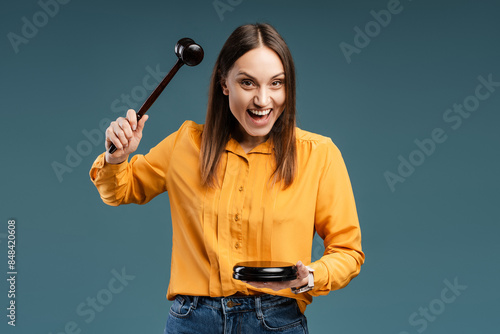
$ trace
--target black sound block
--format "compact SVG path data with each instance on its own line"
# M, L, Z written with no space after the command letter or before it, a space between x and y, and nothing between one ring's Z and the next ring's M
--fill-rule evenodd
M250 261L248 262L241 262L236 264L233 268L233 278L236 279L246 281L257 281L261 282L268 281L289 281L297 279L297 269L295 265L291 263L278 261Z

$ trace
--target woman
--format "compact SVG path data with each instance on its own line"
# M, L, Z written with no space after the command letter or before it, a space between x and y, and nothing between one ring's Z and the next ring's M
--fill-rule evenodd
M145 204L161 192L168 191L171 208L173 232L171 275L167 296L168 300L174 300L164 333L263 333L279 331L283 333L307 333L307 322L303 313L313 297L344 287L359 273L364 257L354 199L347 171L339 151L329 138L301 130L295 126L295 70L290 51L281 36L268 24L242 25L232 33L221 50L212 74L206 120L203 126L189 120L145 155L134 155L128 163L128 156L137 149L148 115L137 122L134 110L129 110L126 117L112 122L106 132L106 150L113 142L118 149L114 154L102 153L91 168L90 175L104 202L110 205L132 203ZM298 276L296 280L283 282L243 282L232 278L232 268L238 261L271 260L296 263ZM321 259L311 264L311 249L315 231L324 239L325 253Z

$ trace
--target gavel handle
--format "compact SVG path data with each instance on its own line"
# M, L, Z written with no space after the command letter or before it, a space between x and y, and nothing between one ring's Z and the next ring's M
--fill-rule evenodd
M174 76L184 63L179 58L176 63L161 82L155 89L141 107L137 113L137 120L138 122L155 101ZM108 152L112 154L116 151L116 147L112 142Z

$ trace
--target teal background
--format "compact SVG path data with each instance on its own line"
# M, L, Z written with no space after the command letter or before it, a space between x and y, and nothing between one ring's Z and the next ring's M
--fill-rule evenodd
M111 102L141 85L149 67L167 72L176 61L172 50L177 40L188 35L205 48L205 59L198 67L183 67L153 107L138 153L144 153L188 119L204 123L210 71L224 40L241 23L271 22L284 37L293 54L297 70L298 127L331 137L343 153L356 197L366 259L359 276L344 289L316 298L306 311L311 333L491 333L499 331L499 203L500 86L455 130L443 118L445 111L474 93L480 75L500 82L499 1L457 1L401 0L401 11L348 63L339 46L342 42L354 45L355 27L363 28L374 19L369 11L387 9L387 1L275 1L221 0L232 8L219 16L212 1L117 1L75 0L63 5L16 54L7 34L22 34L23 16L33 23L33 15L42 10L37 0L3 1L0 17L2 131L0 254L2 277L7 277L7 220L17 220L16 327L7 326L8 287L5 279L0 280L1 333L63 333L72 320L83 333L162 333L171 303L165 299L169 279L171 240L170 212L167 193L142 206L109 207L103 204L87 174L93 161L104 149L103 141L90 147L72 169L58 179L52 165L56 162L66 165L67 147L74 150L87 140L82 131L99 130L99 121L124 115L112 111ZM442 128L448 138L402 183L397 183L392 192L383 174L387 171L397 173L399 154L407 159L417 147L413 140L429 138L434 128ZM85 305L86 315L77 314L77 306L98 295L105 296L112 270L135 276L90 320L90 307ZM440 301L445 279L452 283L456 279L463 289L451 304ZM321 242L317 239L312 252L315 259L322 254ZM418 313L429 306L433 311L427 319Z

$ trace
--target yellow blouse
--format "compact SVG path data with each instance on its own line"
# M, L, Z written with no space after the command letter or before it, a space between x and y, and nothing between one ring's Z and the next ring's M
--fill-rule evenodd
M312 302L312 296L325 295L330 291L343 288L358 274L364 261L364 254L361 249L361 236L353 194L347 171L340 152L331 139L296 128L298 166L295 180L289 188L281 190L278 183L272 189L269 180L274 164L272 143L268 140L246 153L237 141L231 138L222 157L218 172L219 187L212 189L200 186L199 155L203 126L187 120L178 130L163 140L146 155L134 155L130 161L115 165L105 163L104 152L96 159L90 171L90 177L106 204L114 206L130 203L145 204L159 194L168 191L172 217L173 239L170 281L166 297L171 301L178 294L220 297L237 293L252 294L258 291L297 299L301 312ZM271 260L295 263L299 260L314 269L314 290L296 295L289 290L256 289L232 277L232 268L238 261ZM311 264L312 239L315 232L324 240L325 250L323 257Z

